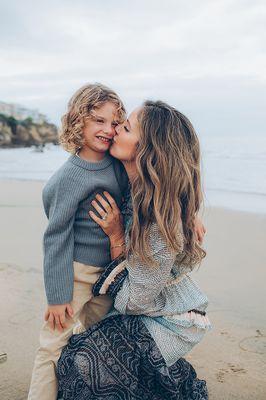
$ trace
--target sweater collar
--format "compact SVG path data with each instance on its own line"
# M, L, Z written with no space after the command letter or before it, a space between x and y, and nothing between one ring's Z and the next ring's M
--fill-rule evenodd
M76 155L71 155L69 159L69 161L78 166L84 169L91 170L100 170L104 169L110 165L111 165L112 161L111 155L107 154L106 155L103 160L102 160L98 162L89 162L85 160L82 159Z

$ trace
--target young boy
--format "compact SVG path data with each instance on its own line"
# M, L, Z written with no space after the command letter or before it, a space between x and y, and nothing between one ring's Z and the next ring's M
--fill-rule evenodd
M92 297L92 287L106 264L111 261L110 254L109 239L98 225L88 215L91 203L97 193L105 190L113 196L120 208L123 192L127 186L127 176L121 163L110 156L108 151L115 133L115 126L125 118L125 110L122 102L115 92L100 84L88 84L76 92L69 102L67 113L62 117L62 134L60 140L64 148L72 154L66 162L51 178L43 190L43 200L45 212L49 220L44 236L44 279L48 306L45 315L45 323L40 332L40 346L36 355L28 400L57 400L57 384L55 369L62 349L67 343L78 320L86 327L100 320L110 309L112 302L108 296Z

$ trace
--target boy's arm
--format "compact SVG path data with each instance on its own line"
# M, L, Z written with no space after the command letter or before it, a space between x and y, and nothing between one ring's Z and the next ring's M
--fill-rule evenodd
M80 186L67 177L61 177L57 182L53 182L53 185L48 192L49 200L48 214L49 220L48 226L45 232L43 241L44 249L44 279L48 305L62 305L72 302L74 277L73 268L74 237L73 226L76 212L80 199Z

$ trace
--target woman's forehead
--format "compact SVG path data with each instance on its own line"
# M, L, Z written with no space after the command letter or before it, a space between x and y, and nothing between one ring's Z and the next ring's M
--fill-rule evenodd
M137 122L138 124L138 115L141 109L141 107L138 107L136 108L129 114L128 119L131 125L133 124L134 126Z

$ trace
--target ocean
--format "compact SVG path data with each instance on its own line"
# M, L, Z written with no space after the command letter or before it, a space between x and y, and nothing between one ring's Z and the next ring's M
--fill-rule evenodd
M266 136L250 136L228 137L207 136L201 139L202 161L202 171L205 207L222 207L236 210L266 214ZM69 156L64 150L57 146L51 145L47 145L43 152L38 152L33 148L0 149L0 179L36 180L47 181L52 174L60 167Z

